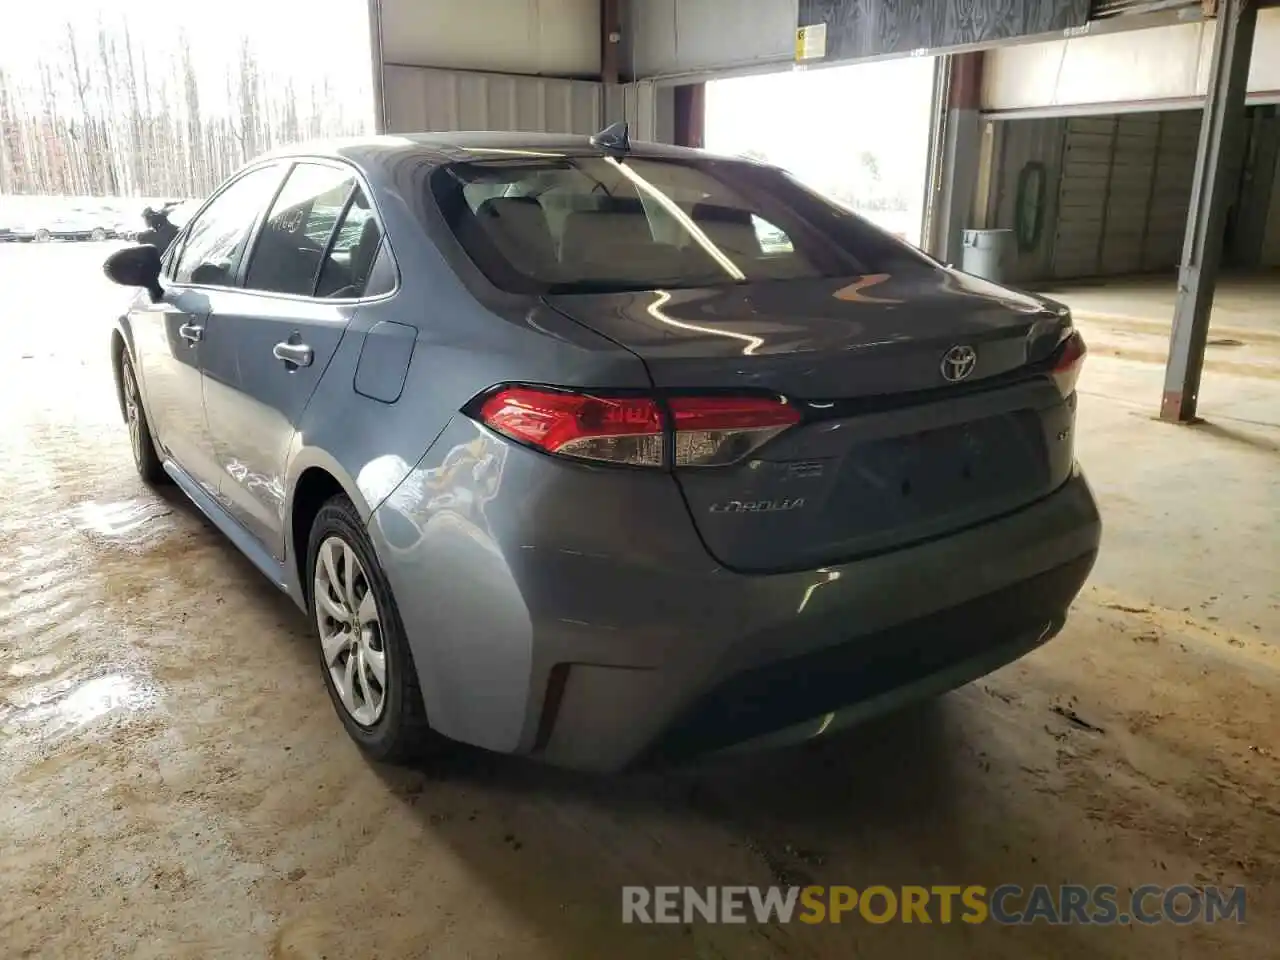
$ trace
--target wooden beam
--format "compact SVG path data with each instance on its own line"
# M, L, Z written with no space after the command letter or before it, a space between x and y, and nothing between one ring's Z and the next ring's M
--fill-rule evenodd
M705 119L705 84L701 83L681 84L674 88L674 142L678 145L699 148L704 147Z
M621 21L621 0L600 0L601 40L601 82L609 84L618 84L620 80L622 26Z

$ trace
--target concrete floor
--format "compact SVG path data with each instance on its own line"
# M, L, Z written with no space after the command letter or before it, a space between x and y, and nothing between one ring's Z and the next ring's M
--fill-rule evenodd
M1095 353L1160 364L1165 362L1176 294L1176 277L1169 275L1082 282L1039 290L1071 305ZM1280 271L1266 273L1229 275L1220 282L1215 298L1206 363L1209 370L1275 379L1280 376ZM1205 388L1213 389L1212 377Z
M1034 655L936 703L806 748L605 781L470 752L424 770L380 770L362 761L331 712L304 619L180 499L155 495L137 482L110 391L105 318L123 298L97 272L102 246L0 247L0 745L0 957L532 958L977 957L985 958L1271 956L1280 933L1280 538L1280 385L1271 373L1209 367L1199 428L1179 428L1151 420L1161 384L1158 365L1096 350L1081 384L1079 455L1098 492L1107 526L1102 557L1062 636ZM1084 883L1247 884L1248 924L1106 928L945 924L622 927L621 884L776 884ZM1091 340L1130 334L1124 326L1086 319ZM1052 708L1074 711L1091 729L1070 722Z
M1199 403L1200 425L1181 427L1154 422L1151 429L1122 428L1116 418L1123 410L1129 417L1149 418L1158 410L1176 292L1174 277L1121 278L1104 284L1078 284L1042 291L1069 304L1091 350L1084 380L1079 455L1107 506L1108 534L1093 583L1122 579L1166 608L1181 609L1178 597L1204 583L1208 570L1218 571L1210 617L1248 631L1275 613L1276 590L1280 588L1280 472L1280 271L1267 274L1227 277L1217 291ZM1172 458L1162 455L1170 430L1177 439ZM1239 473L1219 465L1250 463L1255 472Z

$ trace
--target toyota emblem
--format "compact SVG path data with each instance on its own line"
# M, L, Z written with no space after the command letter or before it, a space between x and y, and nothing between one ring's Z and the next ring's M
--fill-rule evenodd
M940 367L943 377L950 382L959 382L964 380L972 374L977 362L977 351L969 345L957 345L950 348L943 356Z

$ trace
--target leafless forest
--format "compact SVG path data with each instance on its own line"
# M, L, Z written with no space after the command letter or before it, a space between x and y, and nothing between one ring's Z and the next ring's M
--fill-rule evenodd
M346 73L282 70L267 64L255 43L272 41L242 36L237 45L215 51L222 75L198 64L191 34L177 28L161 41L153 30L144 40L123 18L111 23L100 19L96 24L66 22L60 44L42 50L20 70L0 61L0 194L100 196L203 196L245 161L274 146L303 139L360 133L369 129L373 106L367 95L369 67L353 57L342 64Z

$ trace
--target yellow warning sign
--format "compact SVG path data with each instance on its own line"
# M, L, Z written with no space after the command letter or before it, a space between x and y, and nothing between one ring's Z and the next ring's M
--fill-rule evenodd
M797 61L803 61L823 58L826 54L827 23L819 23L811 25L799 27L796 32L796 51L795 56Z

